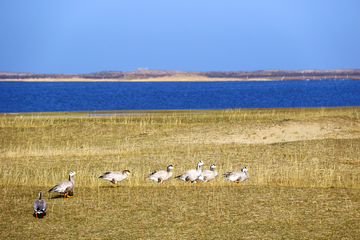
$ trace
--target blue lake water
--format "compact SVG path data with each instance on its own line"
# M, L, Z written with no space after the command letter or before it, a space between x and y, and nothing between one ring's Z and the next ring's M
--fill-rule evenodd
M226 81L204 82L14 82L0 81L0 112L38 112L61 111L120 110L144 110L167 109L216 109L239 108L267 108L353 106L360 106L360 80L322 80L300 81Z

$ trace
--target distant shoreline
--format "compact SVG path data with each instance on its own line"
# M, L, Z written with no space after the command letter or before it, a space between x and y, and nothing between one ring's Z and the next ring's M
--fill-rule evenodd
M354 80L360 80L360 69L343 69L321 70L302 70L298 71L284 70L270 70L248 71L219 71L191 72L172 70L160 70L142 69L140 68L134 71L106 71L83 74L48 74L40 73L18 72L10 72L0 71L0 81L16 81L47 82L51 81L72 82L158 82L204 81L262 81L285 80L341 80L345 79Z
M360 76L358 77L332 78L328 77L326 78L322 77L311 78L295 77L277 78L273 77L265 78L212 78L200 76L196 76L178 77L171 76L169 77L162 77L139 79L114 79L80 78L76 77L72 78L25 78L17 79L13 78L5 79L0 79L0 81L5 81L28 82L180 82L213 81L272 81L276 81L283 80L283 81L300 80L308 81L315 80L360 80Z

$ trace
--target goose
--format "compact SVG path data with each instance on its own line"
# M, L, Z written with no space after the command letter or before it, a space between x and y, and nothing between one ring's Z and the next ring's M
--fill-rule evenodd
M223 180L229 180L234 182L236 184L234 185L239 185L239 182L242 182L248 179L249 177L248 173L246 172L250 171L246 168L248 167L243 167L241 171L228 172L223 176L227 177Z
M195 183L197 185L196 181L200 176L202 172L201 167L203 165L203 161L199 161L197 165L196 171L195 169L193 169L189 170L184 173L181 175L174 177L178 179L178 180L182 180L186 182L187 182L187 187L191 181L191 183Z
M66 181L67 180L60 182L48 191L49 193L54 192L64 193L64 199L73 197L71 196L69 196L68 193L71 192L74 187L75 183L73 177L76 173L77 172L71 171L69 174L69 179L70 180Z
M206 170L202 171L202 172L199 178L198 179L202 181L204 181L204 186L208 181L210 185L211 184L213 184L209 182L209 181L215 178L218 174L216 170L214 170L218 167L214 164L213 163L210 167L210 170Z
M107 172L103 173L99 178L103 179L108 180L112 183L115 188L117 188L117 187L116 183L124 180L128 177L126 176L131 176L131 174L129 170L124 170L123 172L119 171Z
M42 191L39 191L39 196L38 200L35 201L33 206L35 213L36 219L39 219L38 215L40 215L40 217L43 217L46 210L46 203L42 198L43 194Z
M165 181L170 178L173 174L171 171L171 169L176 169L172 166L174 165L169 165L166 170L155 171L148 176L148 179L156 181L160 183L160 185L161 185L165 184L162 182Z

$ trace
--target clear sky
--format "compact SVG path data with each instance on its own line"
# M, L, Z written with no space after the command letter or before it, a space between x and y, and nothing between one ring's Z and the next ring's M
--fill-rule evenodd
M202 0L133 0L129 1L115 0L86 0L82 1L70 0L57 1L41 0L32 1L26 0L0 1L0 71L47 73L88 73L102 71L130 71L142 68L161 70L206 71L236 71L277 69L288 70L348 68L360 68L360 0L262 0L227 0L223 1Z

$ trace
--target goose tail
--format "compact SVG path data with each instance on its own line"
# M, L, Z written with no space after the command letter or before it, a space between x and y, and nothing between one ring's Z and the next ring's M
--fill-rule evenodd
M50 193L55 191L57 186L55 186L48 191Z

